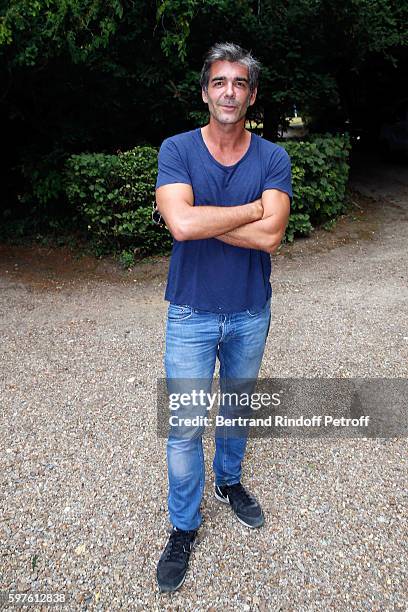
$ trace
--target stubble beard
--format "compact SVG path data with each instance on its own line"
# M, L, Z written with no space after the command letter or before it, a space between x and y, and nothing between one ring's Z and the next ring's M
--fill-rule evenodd
M226 125L232 124L236 124L242 121L245 117L249 106L250 96L249 96L245 103L241 107L238 116L234 115L230 116L226 114L224 114L222 108L219 108L219 104L210 103L208 104L210 115L219 123Z

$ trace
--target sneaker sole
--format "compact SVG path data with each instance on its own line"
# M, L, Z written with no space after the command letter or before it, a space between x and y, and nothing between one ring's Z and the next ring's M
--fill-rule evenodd
M247 523L242 519L233 511L232 507L229 502L229 500L219 496L215 490L215 495L216 499L225 504L228 504L236 517L240 523L249 528L259 528L263 526L264 524L264 515L262 515L262 518L260 523L255 525L252 525Z
M159 586L159 592L162 593L168 593L177 591L183 584L186 578L187 574L188 573L186 573L179 584L175 587L170 588L162 587Z
M264 524L264 518L262 515L262 521L258 524L254 525L250 525L250 524L244 522L238 515L234 513L239 522L245 526L252 529L259 528L263 526Z

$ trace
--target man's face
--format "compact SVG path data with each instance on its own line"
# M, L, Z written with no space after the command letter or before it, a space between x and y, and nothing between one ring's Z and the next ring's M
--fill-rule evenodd
M212 64L210 72L208 91L202 90L202 97L204 102L208 104L209 111L212 117L218 122L222 124L234 124L239 122L245 117L248 107L254 103L256 98L256 90L251 94L249 89L248 68L240 63L225 61L217 61Z

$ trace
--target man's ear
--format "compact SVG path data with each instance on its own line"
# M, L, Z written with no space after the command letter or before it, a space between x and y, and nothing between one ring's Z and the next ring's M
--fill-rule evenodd
M207 91L204 89L202 89L202 98L204 102L204 103L208 103L208 98Z
M257 94L257 88L255 88L255 90L251 93L249 101L249 106L252 106L255 102Z

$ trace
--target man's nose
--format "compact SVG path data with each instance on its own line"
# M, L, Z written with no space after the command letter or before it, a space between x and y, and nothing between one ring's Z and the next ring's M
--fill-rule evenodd
M229 97L233 97L235 92L234 91L233 83L231 82L227 82L226 87L225 95Z

